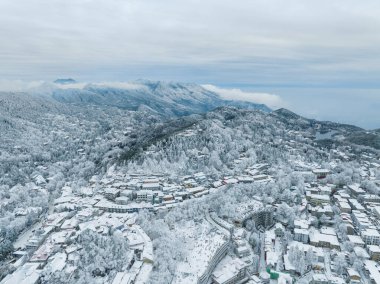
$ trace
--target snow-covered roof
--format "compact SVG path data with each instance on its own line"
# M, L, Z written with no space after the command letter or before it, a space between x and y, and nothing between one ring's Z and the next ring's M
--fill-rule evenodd
M380 246L376 245L367 245L367 248L370 253L380 253Z
M370 277L373 282L373 283L380 284L380 276L379 265L375 262L374 261L366 260L364 263L365 267L368 272Z
M332 246L340 247L339 246L339 242L336 236L337 235L330 235L317 232L314 232L314 234L310 234L310 242L313 243L318 243L322 242L324 243L328 243Z
M330 170L326 169L314 169L311 171L315 174L329 174L330 172Z
M349 241L355 244L362 245L364 245L364 242L360 236L356 235L347 235Z
M379 237L380 237L380 233L377 230L368 228L366 229L361 231L361 235L364 236Z
M237 274L244 268L248 265L238 258L232 258L231 256L227 255L226 257L222 259L218 265L216 267L213 273L213 279L214 279L219 283L227 283L227 281L238 275Z
M25 264L11 274L5 277L1 282L1 284L33 284L38 283L42 270L38 270L39 264L37 263L25 263Z

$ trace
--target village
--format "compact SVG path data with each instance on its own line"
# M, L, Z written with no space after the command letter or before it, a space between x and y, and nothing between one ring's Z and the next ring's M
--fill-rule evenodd
M172 283L213 283L217 284L238 283L258 284L263 283L312 283L316 284L365 283L380 283L380 197L355 184L340 187L326 182L331 170L341 162L350 159L350 151L333 150L331 154L336 158L329 163L330 170L314 164L294 160L298 173L314 177L311 182L305 182L305 194L298 209L299 213L293 221L280 212L281 203L265 204L259 197L242 203L232 219L226 219L212 211L206 212L204 218L195 225L191 222L172 227L173 231L185 241L184 248L191 252L184 261L179 261ZM87 186L75 190L68 185L63 188L61 197L56 199L42 221L34 225L17 240L11 263L15 271L2 280L1 284L25 283L39 284L43 271L63 271L74 279L77 272L75 262L82 248L74 241L86 229L105 235L117 230L127 239L131 253L130 258L125 260L125 270L108 276L106 284L146 283L155 263L153 242L136 221L139 212L146 211L158 214L209 195L238 184L270 184L276 182L271 175L271 165L265 162L248 167L239 175L225 177L219 180L214 180L202 172L174 178L161 174L124 173L111 167L103 178L94 175ZM375 173L380 167L379 159L371 153L363 152L360 159L361 178L373 182L380 188L380 181L376 179ZM248 238L248 222L253 222L259 237L253 245ZM290 140L287 147L295 149L299 146L296 141ZM243 154L235 163L239 165L244 159ZM195 234L199 236L195 239L191 238Z

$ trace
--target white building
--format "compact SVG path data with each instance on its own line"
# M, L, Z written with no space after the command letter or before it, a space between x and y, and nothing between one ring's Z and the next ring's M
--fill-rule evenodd
M294 231L294 240L307 244L306 243L310 242L309 241L309 231L306 229L295 228Z
M214 271L212 277L213 283L218 284L228 284L237 283L243 280L246 276L246 264L238 258L233 258L227 255L217 266Z
M363 240L360 236L354 235L347 235L349 241L355 245L355 246L364 247L365 244Z
M380 235L378 231L374 229L369 229L369 228L362 231L361 230L361 235L365 244L368 245L380 245Z
M328 169L315 169L312 171L315 176L319 179L325 178L330 172Z
M139 202L144 201L148 202L152 202L153 200L153 192L150 190L141 190L137 192L136 201Z
M146 183L142 184L142 189L145 190L150 190L154 191L157 190L161 190L161 185L158 183Z

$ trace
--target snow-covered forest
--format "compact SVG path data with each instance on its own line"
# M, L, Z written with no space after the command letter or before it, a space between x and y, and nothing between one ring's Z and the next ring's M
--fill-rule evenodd
M236 277L261 276L269 267L287 279L283 271L302 281L310 280L321 263L320 246L331 245L330 259L345 265L337 265L334 274L338 277L345 273L346 263L362 276L365 253L357 252L350 236L355 233L344 214L350 208L368 207L379 193L380 166L378 149L352 143L349 138L352 133L361 133L361 129L351 126L305 119L286 110L269 112L261 107L257 111L223 106L204 113L191 110L191 104L186 103L186 116L160 111L171 100L179 104L177 91L182 95L201 91L202 87L146 83L151 96L162 94L154 110L154 103L133 109L115 106L117 99L124 103L143 91L133 89L132 95L124 90L87 86L84 93L70 89L29 94L0 93L0 239L1 276L7 281L28 269L42 283L119 283L132 279L138 283L206 283L218 277L231 263L239 269ZM321 244L317 240L331 234L340 240L341 247L326 241ZM217 98L207 91L202 99L206 101ZM322 132L331 134L329 139L318 139ZM343 250L351 255L343 262ZM98 96L92 102L93 91ZM354 193L356 202L351 200Z

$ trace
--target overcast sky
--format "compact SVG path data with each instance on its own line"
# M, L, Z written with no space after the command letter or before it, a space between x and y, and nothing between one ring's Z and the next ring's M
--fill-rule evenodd
M380 118L366 117L366 111L380 100L380 1L376 0L242 0L238 1L206 0L179 1L168 0L0 0L0 80L48 81L60 77L72 77L81 81L128 81L140 78L190 82L244 90L250 93L264 92L280 97L284 103L305 115L313 115L312 111L306 110L312 94L312 100L341 103L329 107L329 113L336 112L339 120L353 123L357 120L342 112L342 108L354 108L356 103L345 104L345 93L351 102L360 101L362 119L359 125L367 127L380 126ZM361 98L367 89L372 95L363 102ZM327 112L319 108L318 118L327 117Z

